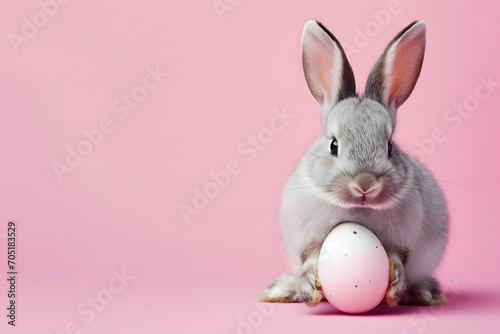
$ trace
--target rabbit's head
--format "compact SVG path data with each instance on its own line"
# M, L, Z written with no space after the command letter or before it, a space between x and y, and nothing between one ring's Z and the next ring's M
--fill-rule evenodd
M408 191L409 181L413 172L405 161L409 158L402 153L391 139L396 121L396 109L406 101L413 89L419 76L424 56L426 27L424 21L415 21L398 34L389 44L370 72L363 97L357 97L353 72L341 45L337 40L322 24L315 21L308 21L305 26L302 41L302 59L307 84L313 96L321 106L324 137L308 152L307 169L313 186L321 188L323 197L332 203L345 207L368 207L377 208L389 206L404 198L403 194Z

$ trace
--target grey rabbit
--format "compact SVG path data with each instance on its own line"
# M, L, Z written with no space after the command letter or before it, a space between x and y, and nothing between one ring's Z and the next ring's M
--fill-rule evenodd
M308 88L321 107L323 134L306 153L286 183L281 203L279 221L282 238L294 275L278 275L268 288L258 294L259 300L266 302L302 302L315 307L323 297L317 270L319 252L326 237L335 226L343 222L356 222L370 229L382 242L388 254L390 265L388 288L384 300L392 308L400 303L416 305L438 305L446 302L438 282L432 275L442 257L448 238L448 214L443 194L433 177L423 165L400 150L391 138L396 124L396 111L407 99L413 90L420 73L425 52L426 26L425 21L415 21L400 32L388 45L370 72L363 97L359 97L356 92L353 72L342 47L335 37L318 21L307 21L302 38L302 51L303 67Z

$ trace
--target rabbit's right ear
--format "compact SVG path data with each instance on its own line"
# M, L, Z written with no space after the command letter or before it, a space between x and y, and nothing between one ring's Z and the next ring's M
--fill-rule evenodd
M322 107L324 120L326 112L330 111L337 102L347 97L356 96L354 74L342 47L335 37L319 22L312 20L306 23L304 29L302 39L302 56L304 73L309 89L316 100Z
M396 118L396 109L407 100L415 86L420 73L424 57L426 36L426 25L424 21L415 21L400 32L389 44L372 69L369 75L365 90L365 96L379 102L388 109L394 125Z

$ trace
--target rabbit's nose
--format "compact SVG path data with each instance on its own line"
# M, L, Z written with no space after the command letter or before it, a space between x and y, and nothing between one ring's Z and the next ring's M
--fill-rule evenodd
M367 172L363 172L359 174L353 179L353 185L356 190L362 194L365 195L373 191L378 187L378 183L377 178L371 173Z

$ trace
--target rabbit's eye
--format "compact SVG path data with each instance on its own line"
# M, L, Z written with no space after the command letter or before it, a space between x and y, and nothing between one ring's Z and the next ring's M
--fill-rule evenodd
M339 146L338 142L334 137L333 140L330 146L330 151L332 155L337 156L338 154L338 146Z
M388 157L390 157L393 149L392 143L389 141L388 144Z

